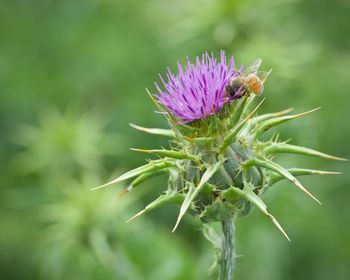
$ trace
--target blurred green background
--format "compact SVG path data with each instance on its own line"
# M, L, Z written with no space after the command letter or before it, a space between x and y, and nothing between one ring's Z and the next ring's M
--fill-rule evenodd
M283 138L333 154L350 158L349 90L350 86L350 2L346 0L248 0L244 1L184 0L171 1L71 0L1 0L0 5L0 177L0 274L2 279L200 279L215 279L207 273L213 261L213 253L209 243L202 236L199 223L187 216L175 234L170 233L179 209L175 207L166 207L126 224L126 220L165 189L166 178L155 179L141 186L122 200L114 199L124 185L91 193L89 189L144 162L144 156L127 150L131 147L158 147L167 145L166 140L133 131L129 126L129 122L152 127L166 127L165 120L153 112L155 108L145 92L146 87L153 91L153 82L169 67L175 70L176 60L183 62L186 56L193 58L207 50L217 53L221 49L235 56L237 63L248 63L260 56L264 62L262 68L274 70L265 87L266 100L260 112L275 111L291 107L297 112L322 106L321 111L278 128ZM299 279L350 279L350 211L349 164L304 157L285 156L280 159L287 166L309 167L344 172L339 176L301 178L303 182L324 203L321 207L287 183L280 183L264 198L293 241L289 244L267 219L256 210L246 218L237 220L238 258L236 268L236 279L286 280Z

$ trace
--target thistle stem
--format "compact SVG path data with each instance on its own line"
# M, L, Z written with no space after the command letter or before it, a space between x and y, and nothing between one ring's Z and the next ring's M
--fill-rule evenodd
M222 221L222 233L223 235L221 251L220 265L219 276L218 280L233 280L234 265L235 247L235 234L234 219L230 219Z

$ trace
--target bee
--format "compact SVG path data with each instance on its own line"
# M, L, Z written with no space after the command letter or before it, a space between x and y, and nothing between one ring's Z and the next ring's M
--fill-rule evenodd
M264 83L271 71L265 72L257 72L262 62L262 59L258 59L251 64L239 75L233 78L225 88L225 92L226 96L236 99L241 97L247 94L253 93L259 96L263 91L264 87Z

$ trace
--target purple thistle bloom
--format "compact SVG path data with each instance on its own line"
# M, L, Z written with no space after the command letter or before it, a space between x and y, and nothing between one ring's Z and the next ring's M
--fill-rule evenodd
M203 119L218 112L230 99L225 96L225 88L232 79L240 73L234 67L234 58L232 57L227 65L226 60L225 51L220 51L221 61L218 62L212 53L211 57L207 52L202 55L202 59L196 57L196 63L193 65L187 57L187 66L185 70L178 62L178 74L174 75L169 68L166 76L168 81L166 83L160 74L160 78L165 88L164 92L156 83L154 83L160 95L156 95L158 102L167 108L167 110L184 123L190 122L196 120Z

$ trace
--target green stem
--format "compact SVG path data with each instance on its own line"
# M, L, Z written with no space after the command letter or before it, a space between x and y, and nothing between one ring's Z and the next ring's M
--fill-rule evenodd
M222 241L221 254L220 263L219 280L233 280L234 267L235 245L235 238L234 234L235 230L234 223L234 219L230 219L222 221L222 231L223 237Z

